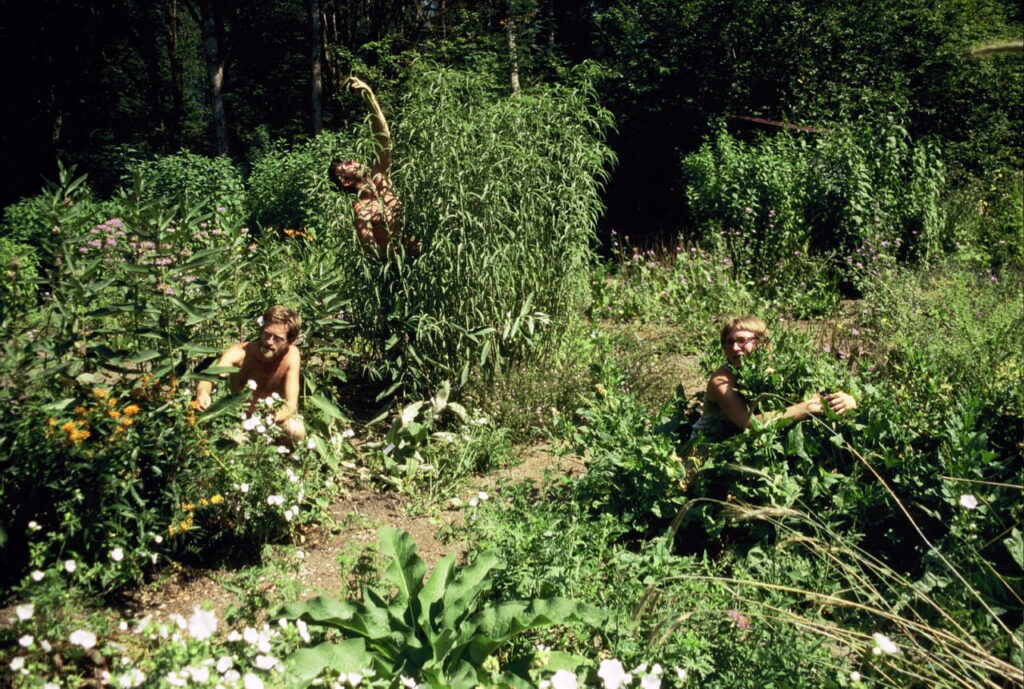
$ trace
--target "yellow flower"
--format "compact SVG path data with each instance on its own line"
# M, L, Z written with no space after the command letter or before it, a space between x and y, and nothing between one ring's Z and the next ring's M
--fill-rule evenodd
M60 426L62 431L69 434L73 433L77 428L77 423L73 421L69 421Z
M177 525L172 523L168 527L168 532L170 536L174 536L178 533L178 529L179 530Z
M122 416L119 421L120 424L124 426L131 426L135 420L129 416Z
M116 410L108 410L108 416L113 419L118 419L121 415L121 413Z
M185 502L181 504L181 509L185 511L190 511L194 510L194 504Z
M192 527L194 522L193 523L193 519L190 515L189 517L182 521L179 526L180 532L185 532L189 531Z
M73 410L75 414L80 416L84 416L89 412L83 405L77 405Z
M58 422L59 421L55 418L51 417L48 421L48 425L52 428L57 426Z
M200 498L198 502L198 503L200 507L204 507L208 506L209 502L206 498Z
M138 414L140 410L139 405L132 404L125 407L122 411L123 414L127 416L134 416Z
M100 388L94 388L92 392L95 397L99 399L105 399L109 396L109 392L107 390Z
M209 500L210 504L215 505L222 503L224 500L223 496L219 494L215 494Z

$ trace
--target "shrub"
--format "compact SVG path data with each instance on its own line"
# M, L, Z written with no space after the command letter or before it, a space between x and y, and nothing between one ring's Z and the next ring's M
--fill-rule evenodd
M705 243L725 249L737 274L757 285L766 284L768 295L796 286L813 291L833 282L828 272L816 275L807 273L807 256L833 261L831 273L859 286L863 276L875 269L878 260L920 261L938 253L942 245L943 216L938 201L945 174L934 145L912 142L906 130L891 120L880 124L839 127L811 141L783 132L747 145L724 132L682 161L687 180L687 200L699 235Z
M225 156L213 158L196 154L184 150L179 153L136 163L129 166L126 180L129 184L134 177L143 176L147 183L140 189L139 202L148 203L163 199L170 204L178 204L181 214L216 214L218 221L228 225L243 225L246 217L246 193L241 173L230 159Z

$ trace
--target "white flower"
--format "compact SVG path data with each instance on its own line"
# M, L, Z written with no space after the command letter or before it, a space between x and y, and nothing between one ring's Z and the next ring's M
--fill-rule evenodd
M685 682L688 676L688 671L684 668L676 666L674 670L677 677L681 682Z
M72 559L64 561L64 568L66 572L71 573L75 572L77 567L76 561Z
M243 631L242 636L245 642L249 645L255 645L259 642L260 638L259 632L255 629L251 627L246 627Z
M124 557L124 553L121 547L116 547L110 551L109 556L113 561L118 562L122 561Z
M340 680L352 687L357 687L361 682L363 678L362 674L356 673L343 673L339 676L339 680Z
M297 619L295 623L298 633L300 637L304 643L309 644L311 640L311 637L308 631L308 627L306 623L301 619Z
M165 677L166 681L172 686L179 687L184 687L188 685L188 680L184 677L180 677L177 673L172 671L168 673Z
M255 658L254 663L257 668L263 670L270 670L274 668L278 665L278 660L273 657L265 655L257 655Z
M598 671L598 675L603 681L604 689L621 689L626 686L631 682L632 678L625 670L621 662L616 659L606 659L601 662Z
M129 626L127 621L122 619L119 623L118 628L119 626L119 631L123 632L127 632Z
M33 636L27 634L22 636L18 640L19 645L23 647L27 648L33 644L34 638Z
M299 478L289 466L285 472L287 477L289 481L294 483L299 481Z
M45 576L44 572L40 570L33 570L30 575L33 581L38 582L42 580Z
M316 448L316 442L314 438L311 437L307 439L306 444L306 448L311 450Z
M575 674L566 670L557 670L550 679L551 689L578 689L578 682Z
M241 679L241 675L238 671L234 669L230 669L224 674L223 679L224 682L229 684L235 684Z
M118 683L121 689L131 689L140 685L145 682L146 676L142 671L134 667L133 669L121 676Z
M400 677L400 682L402 686L408 689L415 689L417 684L416 679L402 675Z
M154 538L155 543L159 544L162 543L163 539L164 538L160 535L155 535Z
M862 677L858 671L854 670L855 671L851 671L849 676L851 681L855 682L859 682Z
M40 524L33 520L26 525L29 530L34 532L39 530L42 528Z
M248 492L250 487L248 483L243 483L239 485L239 491L244 494Z
M472 507L477 507L479 503L479 499L478 496L474 496L469 499L468 504Z
M227 656L221 656L218 660L216 664L216 669L219 674L224 674L234 666L234 663L231 657Z
M176 624L177 627L183 630L188 628L188 622L181 614L174 613L169 615L169 619Z
M661 679L659 674L652 673L643 675L640 681L640 685L641 689L660 689L661 685Z
M282 445L279 445L276 450L278 454L285 455L290 453L290 451L286 446Z
M244 689L264 689L264 685L261 679L253 673L246 673L243 678L243 685Z
M25 621L31 619L34 613L34 604L30 603L19 605L15 609L18 620Z
M346 439L354 437L355 433L354 429L348 428L341 433L342 437Z
M39 641L40 648L45 652L48 653L52 650L52 646L45 638Z
M256 415L243 419L242 424L243 430L247 431L251 431L256 428L259 423L259 419Z
M49 682L42 685L42 689L60 689L60 686L55 683Z
M210 676L209 669L205 667L195 668L188 666L185 669L189 674L193 682L202 684L207 682Z
M489 496L490 497L488 493L483 491L480 491L477 496L481 502L489 500Z
M284 511L283 515L286 521L290 522L296 514L293 514L292 508L288 508Z
M264 320L263 315L259 316L255 319L257 324L262 327L264 324Z
M216 630L217 624L217 619L214 612L202 610L197 604L193 610L193 614L189 620L188 625L189 635L196 640L203 640L212 636Z
M280 395L276 392L272 392L270 399L274 400L275 401L279 401L282 399Z
M19 656L12 659L9 664L10 668L12 672L18 672L24 667L25 663L25 657Z
M235 642L240 640L244 637L236 630L231 630L225 639L229 642Z
M92 648L96 645L97 639L96 635L91 631L79 629L73 632L69 635L69 640L72 644L80 646L84 649L88 650Z
M266 501L268 505L275 506L282 505L285 500L283 496L277 495L272 495L267 497Z
M899 653L899 648L894 642L885 635L880 633L874 633L873 636L876 644L873 651L877 656L883 653L892 655Z
M974 495L970 494L964 494L960 496L959 502L963 508L970 509L975 509L978 505L977 499Z
M256 390L258 386L256 381L252 379L250 379L246 382L246 386L249 390L254 391Z

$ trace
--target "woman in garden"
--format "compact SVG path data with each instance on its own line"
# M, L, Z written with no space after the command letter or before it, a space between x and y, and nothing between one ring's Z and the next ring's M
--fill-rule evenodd
M791 405L781 412L755 413L750 404L738 391L736 373L743 357L768 344L767 327L761 319L751 316L725 319L720 330L720 343L727 362L712 374L707 384L702 414L692 429L690 444L703 441L718 442L737 434L751 426L754 418L763 423L784 419L799 421L823 412L826 406L837 414L842 414L857 407L856 400L849 393L838 391L823 396L815 395L804 401Z

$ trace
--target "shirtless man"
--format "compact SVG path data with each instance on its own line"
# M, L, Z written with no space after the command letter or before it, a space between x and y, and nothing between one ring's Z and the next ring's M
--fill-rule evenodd
M235 344L222 354L215 366L238 366L238 371L229 375L229 389L235 394L247 386L254 391L247 410L252 414L258 402L277 393L285 402L275 413L274 422L282 427L284 434L293 442L305 438L305 429L301 418L297 416L300 385L300 351L294 343L299 333L301 318L297 313L283 306L272 306L266 310L261 318L262 331L259 339ZM211 403L212 382L202 380L197 386L195 400L201 410L207 409Z
M402 205L394 189L390 176L392 157L392 143L389 129L379 104L369 85L352 75L349 80L349 86L356 93L361 94L371 112L371 124L375 139L376 160L371 170L355 160L333 160L327 174L339 191L357 195L353 205L355 229L363 249L380 256L393 239L400 236L403 226Z

